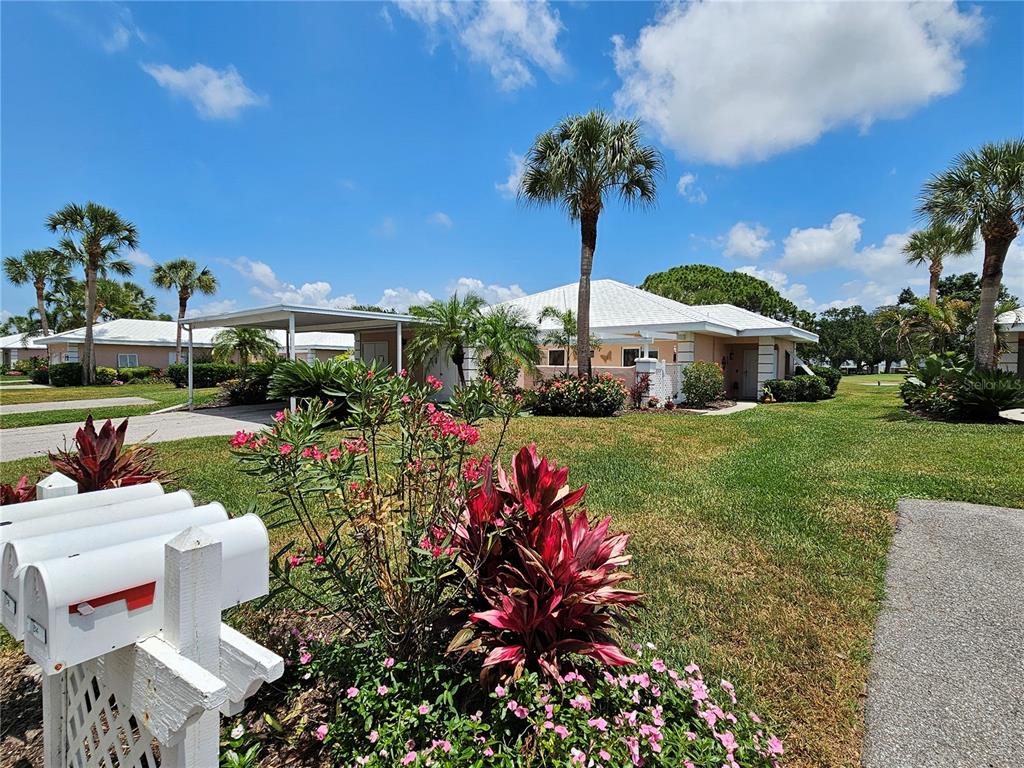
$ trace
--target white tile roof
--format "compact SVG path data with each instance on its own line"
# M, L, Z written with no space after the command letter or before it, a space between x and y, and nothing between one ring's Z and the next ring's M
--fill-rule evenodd
M774 335L787 335L816 341L816 336L793 326L732 305L687 305L614 280L602 279L591 281L590 329L595 333L648 329L654 331L702 331L727 335L743 335L750 331L768 329L775 331ZM536 323L544 307L553 306L562 311L569 309L577 311L578 282L504 302L503 306L519 307L530 321ZM557 324L551 320L546 320L539 325L542 330L552 329Z
M996 324L1000 325L1004 325L1014 330L1024 330L1024 307L1018 307L1018 308L1002 313L996 317Z
M133 319L118 319L94 325L93 332L95 344L154 346L176 346L176 323L172 321L138 320ZM322 332L296 332L296 350L321 349L351 349L354 345L354 337L350 334ZM193 331L193 345L199 347L212 347L214 337L225 328L198 328ZM84 343L85 331L84 327L52 336L47 339L48 343ZM283 348L285 344L285 332L272 330L267 332ZM187 343L187 332L183 332L183 343Z
M21 333L0 337L0 349L29 349L46 350L46 345L42 342L43 336L40 334L29 336Z

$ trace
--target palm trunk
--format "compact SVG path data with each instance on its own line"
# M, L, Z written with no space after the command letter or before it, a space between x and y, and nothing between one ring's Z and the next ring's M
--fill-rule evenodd
M580 279L578 289L577 326L577 374L589 378L591 374L590 341L590 310L591 276L597 237L597 226L599 213L595 211L584 211L581 217L581 252Z
M933 262L929 269L930 273L928 301L933 306L937 306L939 281L941 276L942 266L941 262L937 263Z
M96 270L91 258L86 269L86 319L84 348L82 358L82 379L83 385L93 384L95 380L95 374L93 362L93 335L94 313L96 302Z
M181 322L185 317L188 297L180 292L179 297L179 303L178 322L176 330L176 349L175 362L181 364L182 336L182 329Z
M49 328L44 299L45 285L45 281L38 281L34 285L36 291L37 307L39 313L42 332L44 336L49 336Z
M984 259L981 280L981 294L975 332L974 362L978 368L989 369L994 368L995 346L995 308L1001 286L1003 267L1009 247L1017 233L1016 227L1012 225L1012 235L1001 232L997 235L985 238Z
M457 370L458 379L461 386L465 386L466 382L464 370L464 362L465 356L464 352L461 348L451 353L451 358Z

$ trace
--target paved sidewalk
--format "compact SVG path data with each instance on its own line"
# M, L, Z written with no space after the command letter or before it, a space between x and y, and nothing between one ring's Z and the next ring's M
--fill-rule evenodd
M159 442L196 437L233 434L239 430L253 430L271 422L273 413L281 408L279 403L272 406L238 406L197 410L192 413L185 411L130 417L126 442ZM65 437L69 447L73 442L74 435L81 423L70 423L0 430L0 462L44 454L65 444Z
M0 404L0 415L61 410L68 410L135 405L153 404L157 401L141 397L127 396L125 397L101 398L33 403L14 404L10 405Z
M1024 762L1024 535L1024 510L948 502L902 500L886 578L887 595L876 629L866 705L863 768L1019 768Z

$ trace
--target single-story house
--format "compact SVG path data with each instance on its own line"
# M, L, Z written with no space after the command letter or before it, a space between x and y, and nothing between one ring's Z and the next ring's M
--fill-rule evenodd
M117 319L94 325L93 330L96 365L118 369L131 367L146 366L163 369L176 361L176 321ZM328 359L353 349L354 341L351 334L341 333L309 332L296 334L295 345L296 357L309 360ZM78 362L85 337L85 327L48 336L45 340L50 363ZM213 338L225 327L207 327L194 331L192 343L197 361L210 355L214 345ZM287 354L286 335L283 331L267 331L277 341L281 354ZM187 361L187 333L182 333L182 362Z
M996 316L996 323L1007 349L1001 354L998 367L1003 370L1016 373L1019 377L1024 378L1024 307L1019 307Z
M47 348L43 340L42 333L32 335L26 334L16 334L0 337L0 353L2 353L2 364L9 369L16 369L18 361L47 356Z
M665 386L651 391L660 398L676 397L682 370L697 360L718 363L724 371L727 394L736 399L755 399L761 395L765 381L794 375L797 362L796 343L817 343L817 334L730 304L687 305L614 280L602 279L591 282L590 333L601 342L593 354L593 371L611 373L632 383L640 359L645 372L657 360L656 368L666 380ZM577 311L578 283L574 283L505 302L501 305L519 308L530 322L538 323L541 335L558 329L558 322L549 319L539 322L544 307ZM541 343L540 376L548 377L576 366L573 351Z

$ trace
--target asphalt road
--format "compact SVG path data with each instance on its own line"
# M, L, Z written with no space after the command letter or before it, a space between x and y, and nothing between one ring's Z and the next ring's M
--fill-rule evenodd
M902 500L886 577L887 596L876 628L866 707L865 746L862 761L865 768L1020 768L1024 763L1024 510L948 502Z

